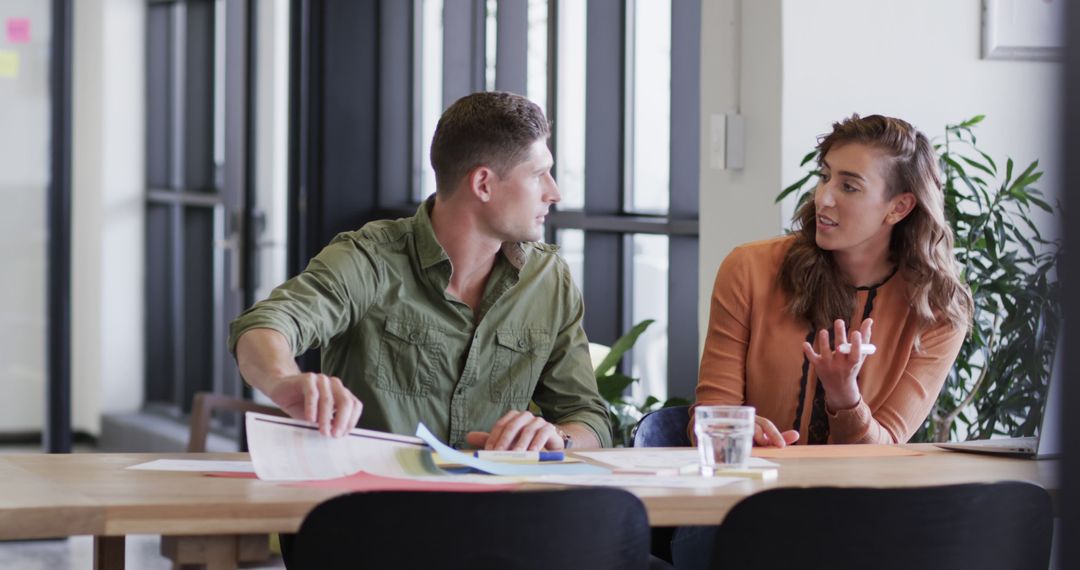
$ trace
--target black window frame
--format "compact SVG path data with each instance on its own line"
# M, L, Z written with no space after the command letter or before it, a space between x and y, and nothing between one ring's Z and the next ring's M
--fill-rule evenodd
M585 329L593 341L610 345L633 325L631 311L633 293L631 237L637 233L668 236L668 348L667 367L669 396L692 398L697 383L698 361L698 292L700 68L700 0L672 0L671 62L670 197L668 213L660 215L636 213L625 208L630 190L630 141L628 112L630 97L628 40L631 6L626 2L589 2L587 8L586 39L586 137L585 202L583 210L555 210L548 218L546 240L555 243L559 230L572 229L585 231L584 276ZM557 2L552 3L554 11L549 21L557 22ZM553 109L554 129L558 129L557 107ZM548 46L558 45L556 35ZM623 369L631 365L628 358Z

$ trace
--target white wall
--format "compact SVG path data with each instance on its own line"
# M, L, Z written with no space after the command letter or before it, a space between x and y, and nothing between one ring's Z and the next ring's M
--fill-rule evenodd
M74 3L73 177L72 242L72 389L73 429L99 434L101 414L136 410L142 405L144 381L144 257L145 111L144 106L145 0L80 0Z
M1039 187L1053 197L1059 195L1061 176L1054 168L1060 166L1060 63L1049 62L981 60L981 0L816 0L812 2L785 1L783 13L784 44L783 143L781 149L784 183L789 183L801 177L798 161L815 144L816 136L829 132L831 123L852 113L888 115L906 119L930 137L944 138L944 127L980 113L988 117L976 131L980 144L1003 168L1005 156L1011 156L1021 168L1037 158L1048 169ZM1052 217L1044 216L1044 227L1057 227Z
M708 301L716 268L734 244L779 234L790 216L790 204L782 212L771 201L782 188L802 176L798 162L835 121L853 113L893 115L908 120L932 137L943 136L943 126L982 113L988 117L977 131L980 145L994 157L1012 156L1020 166L1038 158L1047 171L1040 186L1052 200L1060 195L1060 132L1056 120L1060 107L1060 63L980 59L981 0L855 0L773 1L725 0L703 3L702 66L702 137L700 295L699 325L703 331L708 319ZM741 171L716 171L708 166L707 126L710 114L741 108L746 120L746 168ZM1056 222L1050 216L1041 216L1042 225L1056 235ZM740 11L738 34L731 29L732 15Z
M702 120L700 188L699 321L701 343L708 320L708 302L717 268L732 248L742 243L775 235L779 232L779 206L772 202L782 184L781 144L782 126L782 51L781 3L773 1L712 0L702 2L702 23L701 114ZM738 170L717 170L710 165L708 127L712 115L739 112L745 119L745 166Z

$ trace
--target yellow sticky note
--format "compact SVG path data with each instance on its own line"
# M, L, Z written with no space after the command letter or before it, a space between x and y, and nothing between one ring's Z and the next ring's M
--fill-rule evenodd
M18 76L19 66L19 58L17 52L9 50L0 50L0 78L13 78Z

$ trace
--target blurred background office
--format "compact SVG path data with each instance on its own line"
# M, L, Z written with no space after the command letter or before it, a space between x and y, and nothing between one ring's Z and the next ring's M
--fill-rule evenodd
M592 340L608 344L641 319L657 320L626 361L626 372L643 379L633 396L692 396L714 271L733 245L783 232L794 201L773 202L781 188L803 176L799 161L832 122L852 113L898 115L939 139L946 125L985 113L978 135L982 150L1026 164L1037 158L1046 172L1039 185L1051 203L1064 197L1066 167L1076 167L1077 106L1064 100L1066 70L1076 91L1080 54L1063 64L1066 7L1077 37L1080 11L1060 0L325 0L0 0L0 388L0 443L10 450L179 450L185 447L192 395L200 390L249 397L223 344L227 321L304 265L334 235L374 219L410 215L434 186L426 152L437 117L450 102L474 90L501 89L526 94L544 108L553 123L552 143L563 201L548 221L546 240L560 244L588 306L585 327ZM235 449L236 424L217 424L210 448ZM1056 218L1038 213L1034 222L1051 239L1062 233Z
M832 122L853 113L898 115L939 139L947 124L985 113L978 135L982 150L1026 164L1038 158L1046 172L1039 185L1052 203L1063 194L1062 1L1029 0L819 0L815 2L712 0L3 0L0 4L0 246L5 264L0 301L1 441L66 452L77 441L101 450L182 450L193 393L202 391L249 397L224 344L226 322L304 265L334 235L374 219L410 215L434 186L426 151L439 114L451 101L474 90L501 89L525 94L543 106L553 123L552 144L563 201L549 218L545 239L560 244L588 306L585 325L592 340L609 344L643 318L656 320L625 362L626 372L641 378L633 397L692 397L714 270L733 245L782 233L795 202L773 202L780 189L802 176L800 159ZM210 448L235 447L236 425L223 422ZM1056 218L1038 212L1035 222L1049 238L1060 235ZM1007 24L988 47L988 13Z

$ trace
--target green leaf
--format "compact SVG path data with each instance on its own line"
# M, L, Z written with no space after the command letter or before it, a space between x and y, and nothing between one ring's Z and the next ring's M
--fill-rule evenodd
M961 156L960 158L965 162L970 165L978 169L983 171L992 176L995 174L990 168L967 157Z
M774 199L774 203L778 203L786 197L794 192L801 190L806 183L817 173L815 172L810 172L796 182L782 190L782 192Z
M985 118L985 114L980 114L972 117L964 121L957 126L961 128L969 128L973 126L977 125L982 122Z
M647 319L637 324L628 332L617 340L612 346L610 351L596 368L595 375L599 378L607 374L618 362L626 351L633 347L638 338L655 320Z
M976 150L989 164L996 176L997 171L997 167L995 162L990 156L990 155L980 150L976 149Z
M805 155L802 159L800 163L800 167L804 166L811 161L815 159L818 155L818 150L815 149Z
M1029 165L1015 180L1012 184L1008 186L1008 190L1011 191L1016 188L1025 186L1031 183L1026 181L1031 180L1033 171L1038 167L1038 161L1036 160ZM1034 180L1038 180L1042 173L1041 172L1036 176L1034 176Z
M597 386L601 396L610 403L616 403L628 387L637 380L619 373L613 373L611 374L597 377Z
M1054 212L1053 211L1052 207L1046 202L1038 198L1033 197L1029 197L1030 201L1044 211L1050 213Z

